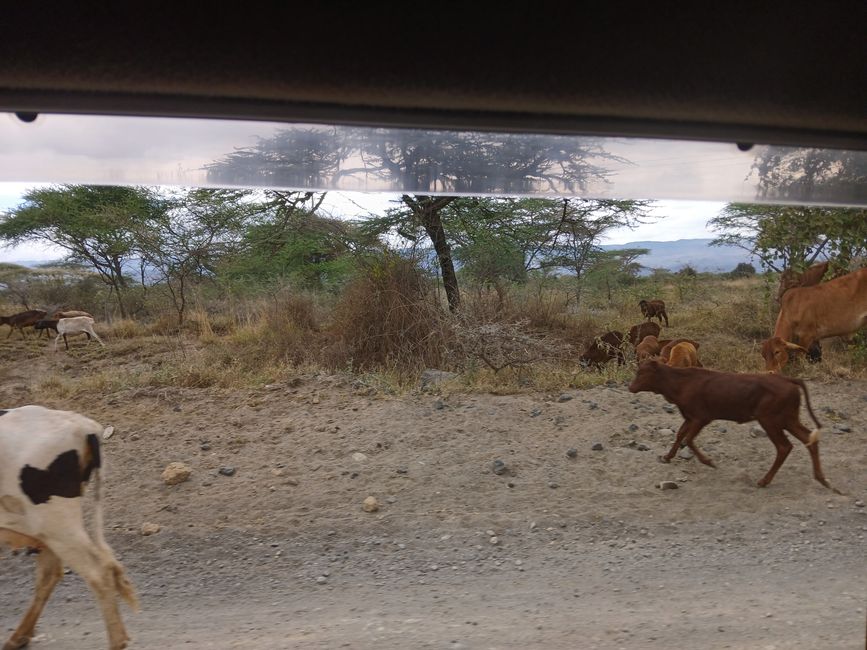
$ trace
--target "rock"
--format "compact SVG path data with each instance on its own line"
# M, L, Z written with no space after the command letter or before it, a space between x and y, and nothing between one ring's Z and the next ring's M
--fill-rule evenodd
M561 403L569 401L573 399L573 396L569 394L563 393L565 394L561 394L557 399L557 402Z
M854 504L857 507L861 508L865 507L865 505L864 501L860 500L856 500Z
M598 404L595 402L592 401L588 402L588 408L591 410L595 410L599 408Z
M755 438L764 437L767 435L763 428L759 425L753 425L750 430L750 435Z
M492 545L499 545L499 540L497 536L493 536L489 538L489 543Z
M636 445L636 449L640 451L649 451L651 448L647 445L643 443L639 443Z
M433 408L436 410L441 410L445 409L445 404L442 399L438 399L433 403Z
M367 460L368 458L366 455L360 452L354 452L351 457L353 461L358 462L362 462Z
M218 470L218 474L229 477L233 476L236 472L235 468L231 466L223 466Z
M175 485L188 481L192 472L192 468L185 464L180 462L172 462L166 467L162 473L162 478L166 485Z
M577 449L575 448L569 448L566 453L567 457L572 458L576 458L578 453Z
M660 489L665 490L669 490L678 489L678 484L674 481L662 481L656 486Z
M672 429L668 428L662 428L657 430L658 435L669 436L673 436L675 432Z
M599 451L604 449L603 444L598 442L597 442L592 445L591 449L595 451Z
M211 445L208 443L202 443L200 446L200 450L204 451L208 451L211 449Z
M628 427L628 431L630 432L634 432L638 430L640 428L634 423L630 423Z
M319 575L316 579L317 584L325 584L327 583L327 579L328 578L323 575Z
M371 513L375 512L379 510L379 504L376 498L372 496L368 496L364 501L362 505L362 509L366 512Z
M422 389L456 378L458 375L450 372L433 369L427 369L422 372L420 380L420 385Z
M530 413L530 417L535 417L540 416L542 412L541 409L537 408L533 408Z
M552 489L557 489L559 486L559 484L553 481L549 481L551 482L548 482L548 487Z
M279 477L284 475L284 470L281 468L273 468L275 469L271 469L271 474L276 477Z
M841 434L842 433L848 433L852 431L851 427L847 425L841 424L835 424L832 429L833 433Z
M691 460L694 456L692 450L687 447L685 447L678 452L678 457L687 460Z
M508 469L504 461L498 460L494 460L492 464L492 472L497 475L501 475L505 473Z
M397 474L401 474L404 475L408 473L408 469L404 467L400 467L395 470Z
M314 395L314 396L312 399L312 404L316 405L320 404L321 401L319 395Z
M158 523L144 522L141 527L141 534L144 536L149 536L157 533L161 531L161 527Z
M104 428L103 434L102 436L103 440L107 440L111 438L114 433L114 429L115 430L113 426L109 425Z
M566 417L562 416L563 415L559 415L554 418L554 422L555 426L563 426L566 422Z
M670 404L664 404L662 408L667 413L675 413L677 409L674 405Z
M280 389L281 388L281 384L268 384L264 386L265 390L271 391L275 391Z

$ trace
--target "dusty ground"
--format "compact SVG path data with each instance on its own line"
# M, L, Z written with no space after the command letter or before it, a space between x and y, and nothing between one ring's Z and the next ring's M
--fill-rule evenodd
M0 374L0 404L9 407L32 403L77 410L117 430L103 448L108 464L106 521L109 541L118 552L139 591L144 611L125 615L136 648L738 648L864 648L865 638L867 499L867 383L855 381L809 382L813 407L827 428L820 449L827 477L846 494L839 497L812 480L807 452L798 444L769 489L754 486L773 461L773 445L746 425L718 422L703 430L698 442L719 465L716 470L682 458L666 466L655 460L671 443L680 418L655 394L631 395L622 384L551 395L381 395L347 378L307 375L269 389L235 391L218 389L106 388L73 399L53 397L39 386L48 376L81 377L108 364L146 365L156 360L131 354L118 359L92 345L90 351L55 355L32 348L28 358L6 346ZM103 627L94 603L78 577L70 574L60 585L43 618L34 648L86 650L105 647ZM31 557L0 556L0 633L7 635L25 608L33 575ZM159 474L173 460L190 464L192 480L169 488ZM381 502L378 513L362 512L361 502L371 494ZM162 525L161 533L144 538L139 531L145 521ZM654 485L666 479L680 482L678 490L659 490ZM490 471L495 459L510 468L501 476ZM232 477L217 472L227 465L236 469Z

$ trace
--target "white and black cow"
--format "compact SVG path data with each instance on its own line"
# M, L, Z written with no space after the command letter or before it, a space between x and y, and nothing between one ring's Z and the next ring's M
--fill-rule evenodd
M126 647L129 640L118 609L118 594L136 610L137 599L121 565L104 539L100 479L101 458L99 437L103 429L98 423L74 412L54 410L34 405L0 411L0 542L14 547L30 547L38 550L36 586L33 602L17 628L2 649L11 650L26 646L34 634L36 623L44 606L63 574L63 566L67 565L86 581L98 600L107 628L110 650L119 650ZM82 506L83 485L92 479L94 494L94 529L92 539L85 528Z

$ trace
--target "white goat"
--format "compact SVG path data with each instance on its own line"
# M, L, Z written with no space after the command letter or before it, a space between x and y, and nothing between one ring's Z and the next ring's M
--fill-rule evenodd
M67 335L84 333L88 335L88 344L90 340L90 337L95 338L104 348L104 344L95 332L93 328L94 321L92 317L79 316L77 317L58 319L56 327L58 334L55 340L55 344L54 348L56 353L61 336L63 339L67 350L69 350Z
M38 549L36 586L33 601L18 627L2 647L6 649L24 648L33 637L37 621L54 588L63 576L63 565L67 565L85 580L98 600L106 625L111 650L118 650L127 647L128 637L118 609L118 595L136 610L137 600L132 586L103 535L100 437L103 427L90 419L70 411L59 411L31 405L0 411L0 545ZM89 481L93 489L93 537L86 531L82 507L83 486Z

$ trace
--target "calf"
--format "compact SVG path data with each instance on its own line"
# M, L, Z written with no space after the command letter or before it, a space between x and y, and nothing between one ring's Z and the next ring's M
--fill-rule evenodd
M104 347L104 343L102 341L93 329L94 322L92 318L83 316L59 319L56 323L56 331L59 333L55 339L55 352L56 352L61 336L63 339L67 350L69 350L67 335L85 333L88 338L88 344L92 336Z
M99 424L74 412L53 410L36 405L0 411L0 542L14 547L30 547L38 550L35 596L23 619L4 646L4 650L23 648L32 639L37 621L54 588L63 576L63 566L67 565L86 581L100 605L106 624L110 650L124 649L129 640L118 610L117 595L136 610L137 601L133 588L104 538L100 473L101 461L99 437L103 429ZM83 485L93 478L94 538L87 533L82 510Z
M664 319L667 328L669 324L664 301L660 300L641 300L638 304L643 315L649 320L655 317L662 323Z
M586 367L591 365L597 368L611 360L616 358L619 366L625 363L622 347L624 339L622 332L616 331L609 331L602 335L595 338L587 347L579 358L581 365Z
M787 431L807 446L810 454L815 479L828 488L833 489L824 476L820 462L818 444L821 426L812 410L806 386L801 380L770 374L736 374L697 368L672 368L654 360L641 363L629 389L632 393L647 391L659 394L677 406L684 418L673 445L666 455L659 458L663 462L671 462L682 443L689 447L700 462L715 468L714 462L693 444L697 434L710 422L719 419L742 423L757 420L776 448L776 458L769 471L757 484L761 487L768 486L793 447L783 431ZM811 432L799 420L800 390L803 390L808 411L817 428Z
M683 341L674 345L671 349L667 364L671 367L678 367L682 368L693 367L703 367L698 357L696 347L690 342Z
M635 346L647 336L659 336L661 329L659 325L650 321L638 324L631 327L628 333L629 340L632 345Z
M47 312L39 310L30 310L9 316L0 316L0 325L7 324L11 327L6 339L10 337L14 329L17 328L21 331L22 338L26 338L23 327L34 326L38 321L45 318Z
M665 341L661 348L659 355L660 360L666 363L669 361L672 349L680 343L689 343L697 350L701 345L697 342L689 339L681 338Z

